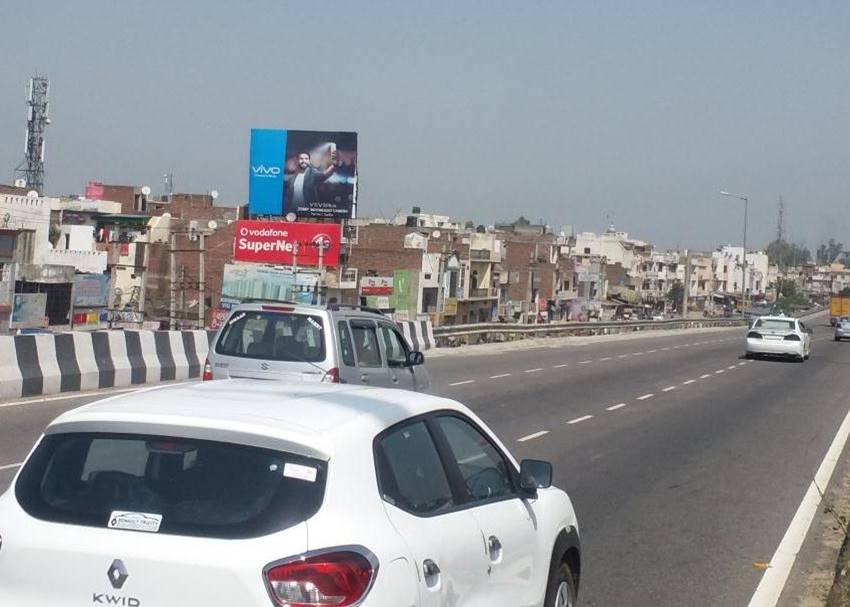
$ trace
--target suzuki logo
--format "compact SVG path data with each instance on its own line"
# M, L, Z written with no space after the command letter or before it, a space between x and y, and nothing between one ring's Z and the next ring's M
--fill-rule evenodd
M265 371L269 370L270 367L268 363L264 362L263 361L260 365L261 369Z
M116 589L121 589L128 577L128 573L123 563L120 559L115 559L112 563L107 572L111 585Z
M278 177L281 173L281 168L277 166L270 166L260 165L256 166L252 165L252 174L256 177Z

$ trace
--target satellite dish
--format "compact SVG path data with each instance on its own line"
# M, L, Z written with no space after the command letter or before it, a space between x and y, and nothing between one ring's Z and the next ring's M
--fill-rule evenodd
M141 193L145 196L149 196L151 193L151 188L148 186L143 186L141 189Z
M211 190L210 193L210 197L214 200L216 200L219 196L219 192L216 190Z
M26 180L22 178L19 178L15 180L14 185L15 187L20 188L25 188L27 184Z
M39 193L35 190L30 190L27 194L26 196L29 198L37 198L39 197Z
M434 230L431 235L433 238L438 239L440 238L441 234L440 230Z
M207 225L210 230L216 230L218 226L217 222L213 220L210 220Z
M290 212L288 213L287 213L285 217L286 221L290 222L294 222L296 220L296 216L294 213Z

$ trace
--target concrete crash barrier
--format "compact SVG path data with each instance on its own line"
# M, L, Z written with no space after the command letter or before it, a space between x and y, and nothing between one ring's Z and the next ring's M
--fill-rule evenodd
M5 336L0 337L0 398L6 399L158 383L164 381L183 380L199 377L215 331L118 331L72 332L52 335L48 334Z
M437 345L432 324L430 320L419 320L417 321L397 321L396 323L406 339L410 347L416 351L424 351L436 347Z

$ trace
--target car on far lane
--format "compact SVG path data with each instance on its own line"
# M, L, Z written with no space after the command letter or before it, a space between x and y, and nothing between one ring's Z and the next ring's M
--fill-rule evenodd
M766 356L791 358L801 361L806 360L810 357L811 347L811 329L805 326L803 322L797 319L780 315L781 316L764 316L755 320L747 333L745 354L746 358L752 358Z
M13 607L117 605L125 607L182 607L187 605L256 607L440 607L482 605L490 607L574 607L581 573L577 516L566 493L552 486L552 465L541 460L515 460L491 430L474 413L456 401L402 390L315 383L233 379L153 389L106 399L60 415L47 427L8 491L0 497L0 605Z
M834 337L834 341L839 341L843 339L850 339L850 317L843 317L837 322Z

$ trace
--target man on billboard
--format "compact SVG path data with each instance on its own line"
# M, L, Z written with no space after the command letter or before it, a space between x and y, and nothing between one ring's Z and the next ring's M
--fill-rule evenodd
M318 185L328 179L336 171L338 160L338 155L334 144L328 144L330 161L324 169L314 166L311 152L305 151L299 153L297 159L297 167L296 172L290 175L287 180L287 197L296 208L315 205L319 202Z

